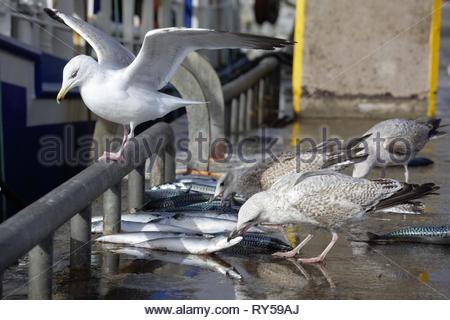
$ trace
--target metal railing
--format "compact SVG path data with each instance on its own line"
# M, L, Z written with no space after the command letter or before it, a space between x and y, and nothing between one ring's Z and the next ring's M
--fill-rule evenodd
M139 207L143 204L144 194L144 169L145 162L148 158L153 165L152 174L161 182L169 182L175 180L175 159L174 136L171 127L165 123L157 123L136 137L126 148L124 154L125 161L98 161L1 224L0 225L0 281L4 271L29 251L28 297L32 299L50 299L52 292L52 273L53 235L57 229L70 219L70 267L75 270L90 266L91 203L103 194L103 218L104 234L120 232L121 210L121 181L128 174L129 209Z
M280 67L280 62L275 57L269 57L264 59L255 67L248 72L223 86L223 93L225 105L225 135L229 138L233 137L237 139L238 135L257 127L261 127L265 122L267 118L272 116L270 109L277 112L279 95Z

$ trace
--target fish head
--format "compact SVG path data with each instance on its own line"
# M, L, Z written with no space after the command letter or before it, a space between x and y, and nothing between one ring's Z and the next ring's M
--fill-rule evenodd
M232 279L242 280L242 275L233 267L231 268L226 269L225 275Z
M210 251L212 252L222 250L233 246L239 243L243 238L240 236L236 237L232 239L228 240L227 236L221 236L218 236L210 240L214 243L214 251Z
M94 233L102 233L103 231L103 221L95 221L91 223L91 232Z

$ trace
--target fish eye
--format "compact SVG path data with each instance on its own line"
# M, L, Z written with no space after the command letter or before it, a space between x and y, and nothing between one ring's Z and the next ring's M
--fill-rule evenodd
M78 70L74 71L71 75L70 78L75 78L77 76Z

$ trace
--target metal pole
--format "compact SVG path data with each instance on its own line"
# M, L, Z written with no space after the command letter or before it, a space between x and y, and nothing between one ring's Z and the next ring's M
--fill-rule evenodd
M106 191L103 196L103 234L108 235L118 233L120 232L121 220L121 181Z
M251 130L253 126L252 124L253 116L253 89L248 89L246 94L247 98L246 105L246 128L247 130Z
M90 267L91 249L90 238L91 240L91 206L89 205L79 213L72 218L70 222L71 235L70 242L70 269L84 269Z
M239 132L241 133L245 132L246 128L245 129L246 117L246 98L245 93L241 93L239 99L239 123L238 121L239 128Z
M267 76L271 72L279 67L279 62L276 58L270 57L260 62L256 67L252 69L248 72L242 75L236 79L228 83L223 86L223 91L224 101L227 102L236 97L242 92L250 88L260 79Z
M0 272L0 299L2 299L2 295L3 297L2 292L3 278L3 274L4 273Z
M131 209L136 209L141 208L144 202L145 180L145 164L130 172L128 176L128 207L131 211Z
M258 127L260 127L263 125L264 121L264 85L265 87L264 79L260 79L259 81L258 104Z
M233 135L238 131L237 126L239 120L238 103L237 99L232 99L231 106L231 112L230 121L231 119L230 128L230 133Z
M29 266L28 275L29 279L28 284L28 298L40 300L45 299L51 299L52 295L52 268L53 246L53 235L51 235L32 249L29 253Z

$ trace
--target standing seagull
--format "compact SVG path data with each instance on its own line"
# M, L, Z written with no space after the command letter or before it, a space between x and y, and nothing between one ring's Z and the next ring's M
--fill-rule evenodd
M100 158L117 160L121 159L123 150L128 140L133 137L134 128L141 123L159 118L176 109L188 105L206 103L202 102L185 100L159 92L171 79L184 59L190 52L201 49L210 49L239 48L271 50L291 45L290 41L269 37L216 31L204 29L173 28L157 29L147 32L141 48L136 57L118 42L108 35L82 20L76 18L53 9L45 8L45 12L52 18L67 25L85 39L94 49L98 58L98 62L91 57L84 55L79 55L71 59L64 68L62 87L57 96L58 103L62 100L67 92L75 87L79 87L82 98L87 107L102 118L124 126L124 135L122 145L117 153L106 153Z
M367 131L366 134L371 134L370 138L366 140L368 153L369 155L366 160L359 163L354 166L353 177L365 177L375 165L382 168L381 177L385 178L385 170L386 166L394 164L400 164L404 166L405 172L405 182L409 182L408 162L413 159L418 152L422 149L429 140L445 134L446 133L438 130L442 119L431 119L427 121L417 120L395 119L391 119L380 122Z
M224 174L218 181L216 187L213 199L220 196L222 203L231 196L238 194L246 199L257 193L268 189L279 179L284 175L296 173L302 173L324 169L340 171L355 163L366 159L367 154L361 154L362 149L356 145L369 136L352 139L346 146L342 140L337 141L333 139L329 139L312 149L304 152L299 153L295 151L287 151L277 155L275 159L270 158L264 161L260 161L249 167L233 169Z
M236 230L230 234L229 239L242 234L253 225L261 223L272 224L291 224L308 223L328 229L332 234L332 240L321 254L317 257L298 260L305 263L315 263L323 261L338 239L336 231L340 226L350 219L361 218L365 213L398 205L434 192L440 188L431 183L418 185L403 183L390 179L369 180L361 178L356 178L335 172L322 170L314 172L286 176L281 179L268 190L255 194L240 208ZM275 255L285 257L293 257L313 237L310 235L291 251L286 253L276 253Z

